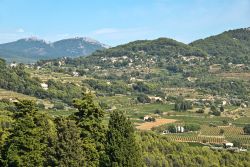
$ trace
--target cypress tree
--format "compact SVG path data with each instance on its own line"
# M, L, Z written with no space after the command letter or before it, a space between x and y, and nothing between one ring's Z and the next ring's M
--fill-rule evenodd
M82 147L84 151L85 163L86 166L99 166L100 159L104 152L105 130L103 125L102 122L104 118L104 111L94 102L92 94L88 93L85 93L82 99L78 99L74 100L73 105L79 110L73 115L73 119L76 121L76 125L80 128L80 135L82 142Z
M51 152L53 155L51 159L50 160L50 164L48 164L49 166L74 167L84 166L84 161L83 150L81 146L80 131L78 127L76 126L75 121L66 119L61 117L55 119L56 126L57 130L57 135L55 143Z
M107 162L106 166L110 166L129 167L138 167L142 166L141 150L139 145L136 140L134 127L130 120L126 118L126 116L122 113L118 111L115 111L111 114L109 124L109 129L107 134L107 138L106 153L109 157L109 161Z

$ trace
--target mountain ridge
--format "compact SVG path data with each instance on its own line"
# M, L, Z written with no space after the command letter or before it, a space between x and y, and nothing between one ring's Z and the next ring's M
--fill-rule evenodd
M5 59L8 62L17 61L15 62L30 63L35 62L41 59L50 59L64 57L72 57L72 58L80 56L85 56L89 55L95 51L105 49L110 47L96 40L90 38L84 37L79 37L64 39L53 42L49 42L39 38L35 37L27 37L29 38L24 38L8 43L0 44L0 57Z

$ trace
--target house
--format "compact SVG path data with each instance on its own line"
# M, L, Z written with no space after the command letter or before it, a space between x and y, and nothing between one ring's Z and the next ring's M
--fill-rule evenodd
M146 121L149 119L149 116L144 116L143 120Z
M149 96L150 100L153 102L162 102L163 101L161 97L153 96Z
M156 119L150 116L144 116L143 120L147 122L154 122Z
M184 127L182 126L177 126L175 127L176 129L176 133L183 133L184 131Z
M41 83L41 87L45 90L48 90L48 84L45 83Z
M10 66L12 68L16 68L17 67L17 63L11 63Z
M225 143L223 144L225 148L229 148L234 146L234 144L229 142L227 143Z
M74 72L71 74L75 77L78 77L79 76L79 72Z

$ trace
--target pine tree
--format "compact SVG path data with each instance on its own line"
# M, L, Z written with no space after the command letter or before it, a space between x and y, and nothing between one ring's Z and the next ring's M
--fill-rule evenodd
M109 162L107 162L106 166L110 166L129 167L138 167L142 166L142 161L140 147L136 140L134 127L130 120L126 118L126 116L122 113L118 111L115 111L111 114L109 124L109 129L107 134L107 138L106 153L107 154L109 158Z
M5 145L4 153L4 157L7 166L43 166L46 160L45 156L46 148L45 136L43 136L45 128L43 125L44 121L41 119L46 117L37 117L37 111L34 102L26 100L24 100L17 103L16 104L17 111L14 115L16 121L13 126L12 133L9 138Z
M105 131L104 127L102 123L102 122L104 118L104 112L98 105L94 103L93 96L89 93L85 94L82 99L78 99L74 100L73 105L79 110L73 116L73 118L76 122L77 126L79 127L81 131L80 136L82 140L82 145L84 152L85 160L85 164L88 166L99 166L100 159L104 151Z

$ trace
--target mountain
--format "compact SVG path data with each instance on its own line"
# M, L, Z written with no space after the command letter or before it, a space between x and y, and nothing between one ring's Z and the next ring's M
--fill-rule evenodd
M62 57L72 57L85 56L90 54L97 50L101 50L107 48L108 46L101 43L95 40L87 38L83 38L77 37L78 38L74 38L66 39L62 40L51 43L35 38L28 38L17 40L18 41L2 44L0 44L0 57L4 58L5 59L9 62L14 61L26 63L29 63L34 62L41 59L52 59Z
M191 43L190 42L190 46L193 46L201 49L217 59L218 63L229 62L231 62L237 64L244 63L249 64L250 62L250 28L240 28L242 29L230 30L222 33L218 35L213 36L203 39L198 40Z

